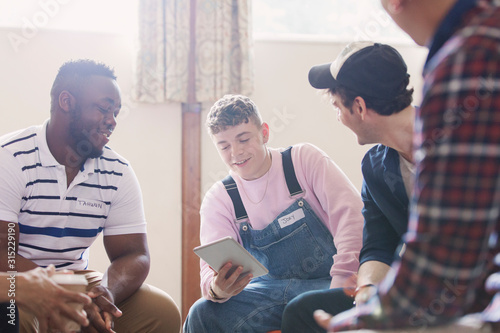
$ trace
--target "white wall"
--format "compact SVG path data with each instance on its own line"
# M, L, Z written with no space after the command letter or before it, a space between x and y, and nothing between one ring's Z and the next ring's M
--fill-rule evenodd
M124 37L110 34L40 31L15 50L9 40L13 33L22 36L22 30L0 28L0 110L2 117L0 123L0 134L42 122L49 116L49 93L52 82L60 65L68 59L91 58L105 62L114 67L122 90L124 108L118 120L118 125L109 145L132 163L141 184L148 223L149 242L152 258L152 268L147 281L168 292L180 306L181 296L181 120L180 106L174 104L152 105L136 103L130 100L133 56L132 47ZM259 107L264 119L270 124L272 133L270 145L277 147L307 141L318 146L330 155L359 189L361 185L360 161L368 147L359 147L352 133L337 121L331 106L307 83L307 72L312 65L332 61L346 43L260 40L255 42L255 63L256 89L252 97ZM211 184L225 176L226 170L204 129L202 136L202 192L207 191ZM412 82L418 93L421 85L421 70L426 51L413 46L396 46L409 64ZM108 263L100 239L91 250L91 268L104 270ZM211 105L207 103L203 116ZM421 100L417 92L416 101Z

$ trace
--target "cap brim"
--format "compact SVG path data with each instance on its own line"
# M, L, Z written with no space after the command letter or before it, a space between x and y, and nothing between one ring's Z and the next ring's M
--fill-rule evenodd
M330 70L331 63L314 66L310 69L308 77L310 83L314 88L319 89L325 89L334 87L336 85L336 81L333 77Z

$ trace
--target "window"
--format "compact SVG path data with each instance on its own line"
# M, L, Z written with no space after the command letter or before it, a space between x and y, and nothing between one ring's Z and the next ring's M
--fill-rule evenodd
M322 38L343 41L370 40L388 43L398 42L403 43L414 43L409 37L399 29L382 7L379 0L257 0L253 0L254 35L256 38L276 35L309 38Z

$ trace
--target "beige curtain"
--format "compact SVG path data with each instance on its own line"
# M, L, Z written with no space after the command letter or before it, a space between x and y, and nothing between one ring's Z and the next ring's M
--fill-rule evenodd
M196 0L195 19L195 86L196 102L214 101L228 93L237 93L248 95L253 91L253 48L251 32L250 7L251 0ZM170 101L186 103L188 94L188 74L189 70L188 57L190 49L190 0L140 0L139 15L139 47L136 63L136 72L133 93L137 101L156 103Z

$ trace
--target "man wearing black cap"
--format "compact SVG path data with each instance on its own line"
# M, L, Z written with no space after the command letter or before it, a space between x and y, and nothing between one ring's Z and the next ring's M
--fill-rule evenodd
M314 321L313 312L319 308L331 314L336 314L352 307L352 300L357 304L364 303L376 289L376 285L385 277L395 256L401 252L403 246L401 239L407 228L408 200L412 187L413 170L412 155L412 138L415 109L411 104L413 89L407 89L409 78L406 65L400 54L389 45L367 42L356 42L347 45L334 62L312 67L309 73L309 81L314 88L327 90L340 121L355 133L360 145L379 143L367 152L362 163L363 181L362 196L364 204L363 214L365 221L363 232L363 247L360 254L360 265L358 273L357 287L354 293L336 289L309 292L301 295L288 304L283 317L282 332L326 332Z

